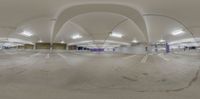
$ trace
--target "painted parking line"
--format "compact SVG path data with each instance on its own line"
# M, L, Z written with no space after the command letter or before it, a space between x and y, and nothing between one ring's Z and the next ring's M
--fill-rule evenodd
M141 63L146 63L147 60L149 56L149 54L147 54L142 58Z
M123 59L128 59L136 57L136 55L130 55L132 56L123 57Z
M17 52L11 52L4 50L3 51L4 53L8 55L14 55L19 53Z
M33 54L29 57L35 57L41 54L42 53L36 53L34 54Z
M67 57L59 53L56 54L58 55L63 58L63 59L68 60Z
M48 59L50 58L50 54L48 53L45 58Z
M62 54L58 53L56 54L61 57L62 59L63 57L63 61L64 60L66 64L71 65L69 62L69 58L66 56Z
M158 54L159 57L166 61L171 61L167 58L162 54Z

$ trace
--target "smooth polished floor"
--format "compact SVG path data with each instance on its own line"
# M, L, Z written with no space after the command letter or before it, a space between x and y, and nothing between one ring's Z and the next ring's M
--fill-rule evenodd
M187 54L183 53L163 54L130 55L105 53L78 53L60 52L38 51L26 51L4 50L0 50L0 99L199 99L200 95L200 56L199 54Z

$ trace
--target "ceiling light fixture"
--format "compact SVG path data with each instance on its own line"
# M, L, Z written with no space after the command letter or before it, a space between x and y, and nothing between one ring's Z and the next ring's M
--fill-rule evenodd
M41 43L44 41L40 40L37 42Z
M184 34L186 32L182 30L177 30L173 32L172 31L172 35L176 36L177 35Z
M158 41L162 43L166 41L162 39Z
M138 43L138 41L136 40L131 41L134 43Z
M120 33L112 32L110 35L110 36L120 38L122 38L124 36Z
M20 34L27 37L30 37L34 35L30 32L25 31Z
M72 38L73 39L78 39L82 38L82 36L78 34L77 35L73 35Z
M63 44L66 42L64 41L59 42Z

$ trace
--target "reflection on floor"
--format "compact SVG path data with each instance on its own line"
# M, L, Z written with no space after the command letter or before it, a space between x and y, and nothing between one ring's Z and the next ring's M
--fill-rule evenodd
M198 99L200 88L200 81L199 77L200 73L200 55L195 55L195 56L184 54L158 54L136 55L112 54L103 54L95 53L97 54L88 53L80 54L57 52L51 52L45 51L41 52L35 51L0 51L0 95L1 99L134 99Z

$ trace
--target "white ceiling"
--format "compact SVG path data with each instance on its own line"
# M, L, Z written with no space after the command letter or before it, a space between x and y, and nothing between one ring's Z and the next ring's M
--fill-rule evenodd
M143 42L146 41L154 42L160 39L173 40L187 38L192 37L191 32L193 33L195 37L200 37L200 13L198 13L200 8L200 0L100 0L96 1L92 0L0 0L0 38L13 37L31 41L36 42L41 39L46 42L59 42L63 40L67 43L77 42L87 40L105 40L105 39L123 42L131 42L133 38ZM58 34L53 32L55 26L60 14L65 10L73 6L82 4L114 4L121 5L129 7L134 9L138 11L141 16L138 16L134 11L122 12L123 14L130 13L134 13L136 20L131 19L125 15L121 15L116 13L106 12L101 12L101 11L86 13L76 14L79 16L75 16L63 25L59 30ZM179 37L173 37L170 33L175 30L180 28L185 29L187 33L183 36ZM107 38L108 33L112 31L123 33L125 35L122 39L110 38L112 37ZM32 32L34 35L33 37L29 38L18 35L18 34L25 30ZM137 21L137 16L145 20L147 34L143 28L141 28L141 23ZM80 33L84 37L79 40L72 40L70 37L76 33ZM127 18L127 21L123 22L113 29L118 23ZM145 14L152 14L152 16L145 16ZM163 15L161 16L153 16L156 15Z
M110 13L99 12L95 12L93 13L89 13L81 15L80 15L76 17L71 20L72 22L78 24L83 28L90 34L93 36L93 39L105 39L109 34L112 30L113 27L121 21L125 19L126 17Z

